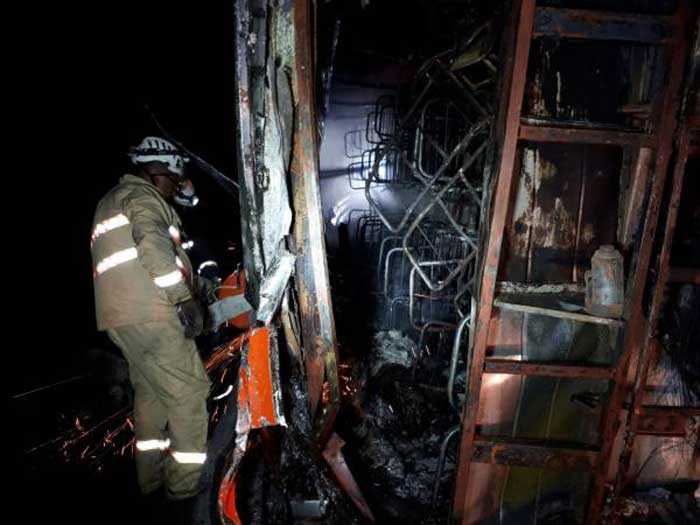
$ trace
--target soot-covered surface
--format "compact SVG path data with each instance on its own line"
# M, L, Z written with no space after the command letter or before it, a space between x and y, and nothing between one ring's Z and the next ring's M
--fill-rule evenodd
M418 360L418 348L413 340L397 331L382 331L375 334L372 346L366 358L355 365L356 378L359 388L353 399L342 410L338 420L339 432L347 442L344 453L379 523L411 523L422 524L443 523L447 516L455 450L448 450L448 456L435 503L433 499L434 484L440 457L441 446L451 426L455 425L458 418L449 410L445 390L422 382L425 371Z

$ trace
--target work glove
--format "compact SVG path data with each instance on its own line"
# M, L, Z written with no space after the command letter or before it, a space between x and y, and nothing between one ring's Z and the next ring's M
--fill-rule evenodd
M209 304L217 300L216 292L220 284L218 281L197 274L196 279L196 287L200 297L205 304Z
M185 330L185 337L192 340L202 333L204 324L204 320L202 308L200 302L195 299L189 299L176 305L177 315Z

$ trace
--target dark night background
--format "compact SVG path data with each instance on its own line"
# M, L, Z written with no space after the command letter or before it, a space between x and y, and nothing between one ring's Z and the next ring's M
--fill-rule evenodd
M22 23L7 49L10 69L4 76L11 93L6 99L11 125L5 121L12 146L4 149L12 167L6 167L5 208L7 282L11 284L5 305L11 316L4 324L6 331L10 396L56 381L87 372L86 350L106 343L95 329L89 239L95 203L124 173L126 149L146 133L155 131L143 106L148 103L171 133L227 174L235 177L234 121L232 103L233 75L232 2L178 2L128 0L116 3L71 3L26 6L21 16L8 16L5 21ZM37 470L21 453L55 425L58 404L89 393L80 382L16 400L10 399L7 426L14 429L11 440L15 443L14 466L19 467L21 483L12 487L21 498L13 499L23 523L47 522L102 523L133 523L135 485L130 461L96 480L69 466L44 464ZM232 269L240 256L227 250L227 240L236 238L239 222L237 204L200 173L192 174L203 203L195 211L181 214L191 237L207 234L206 254L217 258L225 269Z
M97 200L124 173L126 149L155 128L142 106L149 104L169 131L224 172L235 177L234 126L232 108L232 11L228 2L178 3L160 1L138 2L129 0L120 4L42 8L42 19L32 21L31 47L13 57L17 95L10 110L17 115L14 134L22 155L10 178L20 187L11 193L10 206L19 211L19 228L8 228L16 237L9 262L15 275L21 276L20 306L17 310L24 328L33 335L31 367L25 360L30 349L20 353L25 367L12 377L12 391L39 384L56 375L85 345L90 345L95 334L89 244L92 216ZM239 228L236 203L197 171L192 175L203 200L201 208L181 213L191 237L206 232L212 249L221 251Z

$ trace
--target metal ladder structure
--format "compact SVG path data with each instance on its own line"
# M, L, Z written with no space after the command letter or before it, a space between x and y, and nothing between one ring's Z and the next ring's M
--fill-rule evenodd
M472 462L491 463L568 471L589 471L591 478L586 524L596 524L609 521L618 458L614 452L614 444L623 420L625 404L638 367L648 364L650 352L643 352L653 317L658 317L659 287L654 292L656 312L647 320L642 305L666 177L673 149L673 140L686 61L693 5L685 0L680 0L677 13L671 17L544 7L537 6L535 0L514 0L511 16L512 31L505 34L507 52L502 74L500 114L496 126L496 138L501 152L491 199L491 212L482 255L478 313L467 373L468 388L463 408L461 438L452 514L452 523L471 523L467 499ZM616 145L635 149L650 162L632 172L631 188L639 188L626 204L641 220L636 238L626 256L630 268L626 281L624 316L619 320L568 311L549 304L540 304L526 292L507 296L499 293L497 281L503 258L503 245L520 167L518 158L521 141ZM542 124L523 119L522 112L532 40L544 36L566 39L636 42L661 46L664 81L652 104L651 131L568 125L564 122ZM478 417L483 376L492 373L561 378L582 378L606 380L609 386L599 428L600 443L594 446L481 435ZM606 366L559 362L534 362L498 359L487 356L493 316L499 310L509 310L618 327L617 360ZM680 194L680 186L676 185L674 194ZM670 219L665 230L669 236Z
M638 435L687 438L688 428L688 418L700 417L700 406L684 406L648 405L645 400L648 385L654 368L659 361L662 351L658 329L664 306L664 293L669 283L687 283L700 284L700 268L672 268L671 257L685 177L697 177L699 173L689 173L687 165L690 158L700 158L700 100L693 101L690 88L697 90L700 86L689 84L684 99L684 109L680 118L675 143L675 161L668 191L668 201L665 206L667 213L656 264L656 279L653 285L649 310L640 357L640 362L632 388L629 406L629 415L626 421L623 445L613 489L615 508L620 512L626 490L634 484L634 478L630 472L630 463L634 449L635 440ZM690 76L697 75L700 59L697 54L691 59ZM694 459L695 475L700 476L700 451L695 447ZM695 37L695 50L700 49L700 21L698 21Z

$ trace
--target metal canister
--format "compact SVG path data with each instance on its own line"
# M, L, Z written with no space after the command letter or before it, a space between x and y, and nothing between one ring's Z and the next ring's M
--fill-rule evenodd
M585 299L585 310L589 313L597 316L617 318L622 317L624 300L624 281L623 258L619 251L612 245L602 245L594 254L591 261L591 269L585 273L586 292Z

